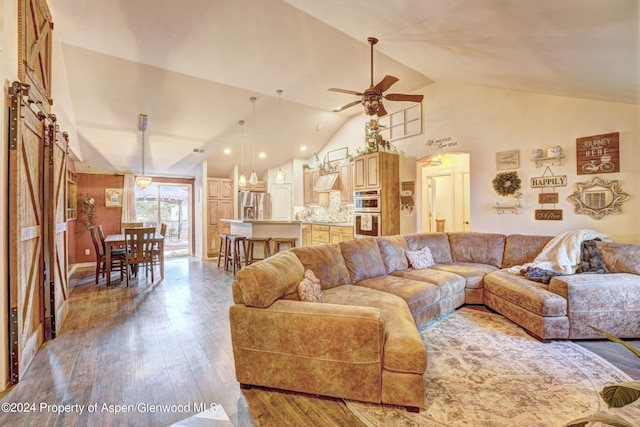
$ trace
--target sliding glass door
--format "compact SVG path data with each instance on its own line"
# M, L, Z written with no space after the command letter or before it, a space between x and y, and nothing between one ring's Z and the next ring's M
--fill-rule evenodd
M167 227L165 238L165 256L181 256L190 255L192 232L191 228L190 195L191 186L182 184L154 183L144 190L136 189L136 221L143 221L146 227L155 227L159 231L163 222Z

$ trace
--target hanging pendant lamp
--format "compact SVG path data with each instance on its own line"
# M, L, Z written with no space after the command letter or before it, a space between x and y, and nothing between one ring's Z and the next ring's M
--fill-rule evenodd
M253 121L252 125L253 127L252 134L253 132L252 139L252 149L253 165L253 169L249 181L250 185L257 185L258 181L257 175L255 171L255 103L258 99L255 97L250 97L250 101L252 104L252 109Z
M279 147L282 147L281 128L281 97L283 90L279 89L277 91L279 97L278 100L278 110L279 118L278 125L279 127L278 132L278 137ZM276 183L280 184L284 183L286 177L280 166L277 172L275 179ZM279 150L280 156L280 163L282 163L282 149Z
M142 174L136 178L136 185L140 190L144 190L148 188L152 182L152 178L145 175L145 135L147 128L148 120L148 116L145 114L139 114L139 129L142 133Z
M241 135L241 168L240 175L238 181L239 188L240 187L246 187L247 183L246 176L245 178L244 171L244 127L245 121L241 120L238 122L241 127L242 130Z

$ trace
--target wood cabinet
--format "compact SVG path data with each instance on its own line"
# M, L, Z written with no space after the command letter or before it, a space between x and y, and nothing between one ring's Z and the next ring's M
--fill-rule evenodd
M311 225L307 224L303 224L301 227L301 234L302 239L301 246L311 246L312 244L312 234Z
M354 240L354 230L352 226L330 226L330 243L339 243L343 241Z
M341 165L340 164L339 171L340 190L341 196L341 204L353 204L353 172L354 164L351 162L349 162Z
M306 169L303 174L304 196L304 205L319 204L319 193L313 191L314 188L319 178L320 174L319 169Z
M216 257L219 250L219 235L229 233L229 224L225 222L220 222L220 218L233 219L233 180L226 178L209 178L207 182L207 253L208 257Z
M311 224L311 241L312 245L322 244L330 242L330 225Z
M382 188L382 178L390 164L394 163L394 158L397 163L398 155L391 153L381 152L377 152L359 156L354 159L354 176L353 189L356 190Z

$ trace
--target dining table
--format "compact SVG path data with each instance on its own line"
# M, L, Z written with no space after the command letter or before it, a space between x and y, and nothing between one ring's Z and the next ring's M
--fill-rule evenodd
M121 233L117 234L111 234L106 236L104 241L105 245L106 275L106 283L109 287L111 280L111 252L112 248L117 248L125 245L125 234ZM161 278L164 279L164 237L161 233L155 232L154 234L153 241L157 243L160 257L159 260Z

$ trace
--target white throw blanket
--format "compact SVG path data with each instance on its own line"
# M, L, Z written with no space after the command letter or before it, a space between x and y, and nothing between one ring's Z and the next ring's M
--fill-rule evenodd
M612 241L607 235L590 229L580 229L580 230L565 232L558 235L548 242L532 263L528 263L520 266L515 266L507 269L507 271L513 274L519 275L521 271L530 267L553 271L559 273L570 274L574 274L580 262L581 256L581 245L583 241L598 238L604 241Z

